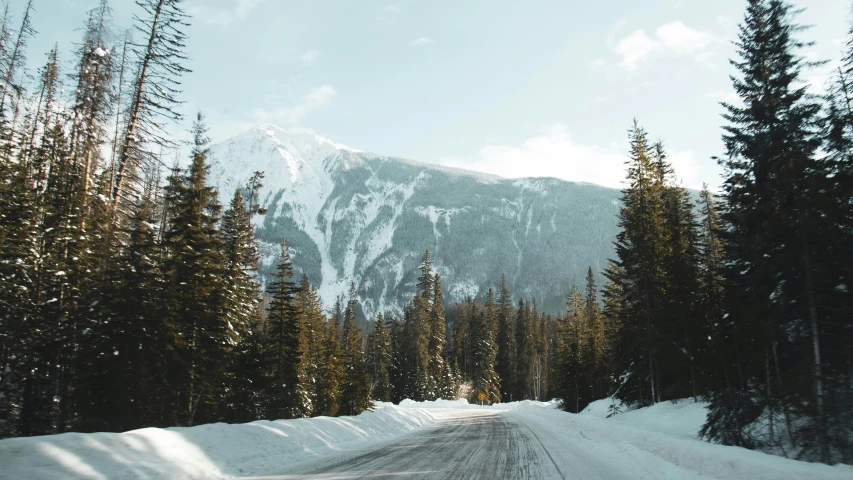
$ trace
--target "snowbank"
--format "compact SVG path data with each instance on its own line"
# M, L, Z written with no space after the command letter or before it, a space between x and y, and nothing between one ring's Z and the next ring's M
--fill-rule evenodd
M517 425L512 438L526 443L529 452L543 452L533 460L553 463L562 478L582 478L784 480L848 480L853 478L853 468L801 462L735 447L710 444L695 437L706 415L706 404L685 401L666 403L605 418L610 401L596 402L578 416L555 409L557 402L518 402L488 406L472 405L463 400L454 401L414 402L407 399L398 406L380 403L375 411L353 417L266 421L237 425L215 424L186 428L144 429L123 433L66 434L51 436L0 440L0 479L184 479L241 478L299 471L296 467L343 459L362 449L382 449L406 434L451 418L451 425L460 419L496 415ZM486 459L491 445L483 445Z
M650 407L624 411L624 406L622 412L607 419L609 423L634 427L652 431L660 432L679 437L698 439L698 433L707 418L707 402L695 402L689 399L683 399L675 402L665 401ZM608 398L592 402L580 415L598 418L607 418L610 406L613 402Z
M313 459L318 456L377 444L436 421L436 417L427 410L410 406L403 408L379 402L375 411L352 417L264 421L236 425L211 424L185 428L148 428L122 433L64 434L49 436L0 440L0 479L157 479L203 479L276 473L286 466Z
M652 407L625 412L604 419L610 400L595 402L579 415L569 414L546 406L526 405L510 410L505 414L525 424L536 432L548 450L556 451L555 458L562 449L582 449L596 458L618 467L622 471L631 472L634 478L660 478L661 472L665 472L664 478L705 478L742 480L812 480L853 479L853 467L842 465L831 466L797 461L741 448L708 443L697 438L697 433L705 419L707 404L683 400L676 403L664 402Z

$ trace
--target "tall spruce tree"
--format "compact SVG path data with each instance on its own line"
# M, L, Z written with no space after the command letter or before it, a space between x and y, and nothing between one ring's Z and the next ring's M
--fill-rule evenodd
M536 351L534 323L528 302L519 298L515 326L515 343L517 347L517 352L515 368L515 377L516 381L514 398L518 400L527 399L537 399L535 395L535 377L534 358Z
M368 378L365 366L362 332L356 323L356 318L358 305L357 294L354 283L351 283L348 301L344 316L341 359L343 374L342 379L339 415L357 415L371 407Z
M502 274L498 300L496 342L497 340L497 353L495 369L501 381L501 393L502 401L507 402L512 400L516 387L516 374L515 370L517 351L515 335L512 319L512 299L506 281L506 277Z
M817 158L820 105L810 98L801 82L800 72L806 64L797 51L808 45L795 37L804 29L792 19L796 11L783 0L750 0L738 35L738 59L731 61L738 71L732 82L742 104L725 104L728 125L724 127L725 156L718 161L726 168L724 222L728 261L726 271L728 314L723 333L717 337L727 352L729 385L719 385L711 399L710 412L702 433L709 439L749 447L759 446L766 441L751 434L751 426L779 400L784 408L796 408L809 419L795 436L807 455L828 463L834 456L827 423L826 345L822 334L839 275L836 264L837 246L833 245L837 225L828 207L832 206L829 163ZM770 388L767 372L770 347L775 348L785 390Z
M496 310L493 291L489 289L486 305L482 308L478 308L476 304L472 303L470 309L471 327L472 385L472 396L471 401L488 404L500 402L501 398L500 391L500 379L495 370L495 366L497 354L497 347L495 327Z
M616 350L620 353L617 367L626 380L616 394L624 401L639 401L642 405L655 403L660 399L661 379L658 358L661 340L657 333L658 323L663 319L662 310L666 294L666 280L665 271L661 266L665 263L667 241L663 218L664 208L659 171L653 159L653 150L646 133L635 120L633 128L629 131L630 149L627 178L629 184L623 191L618 224L622 230L617 236L616 247L618 269L611 272L621 274L623 278L615 279L622 287L623 302L616 342Z
M258 259L258 251L251 220L252 212L247 209L242 194L236 190L229 206L223 216L221 230L224 262L223 266L221 308L227 328L227 336L224 378L224 394L222 409L227 418L256 418L259 402L256 383L261 383L253 368L259 368L261 339L258 318L260 299L259 287L255 279Z
M392 398L392 387L390 375L392 358L392 347L389 327L382 314L378 314L373 323L371 332L368 337L366 359L371 388L371 399L378 401L389 402Z
M164 262L167 314L176 329L169 344L178 354L179 361L171 365L170 380L176 394L174 406L175 422L184 426L218 418L213 412L221 397L222 366L220 360L227 343L228 331L222 308L224 289L222 278L224 261L222 239L218 229L221 211L216 190L207 184L209 144L202 115L198 113L193 126L193 147L191 155L191 164L186 172L174 172L166 192L166 199L169 219L164 238L165 257Z
M282 241L281 254L278 270L272 275L274 279L270 284L268 292L271 298L267 313L267 353L270 358L271 377L270 388L267 398L266 412L270 419L299 418L305 416L306 393L299 374L299 367L302 355L303 336L302 313L296 298L297 288L293 278L293 267L286 243Z

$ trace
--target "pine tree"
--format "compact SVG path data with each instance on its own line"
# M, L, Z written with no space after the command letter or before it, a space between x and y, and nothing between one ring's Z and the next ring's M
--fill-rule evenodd
M339 337L339 323L332 321L328 321L320 314L317 324L321 341L318 346L320 359L316 390L316 397L313 403L314 407L313 414L317 415L334 416L338 414L340 407L341 386L343 379L343 370L341 348Z
M368 373L370 377L371 393L371 399L378 401L389 402L392 398L392 387L390 378L392 355L391 334L388 326L382 314L379 314L373 323L372 330L369 335L366 358Z
M436 385L435 398L455 399L459 381L456 373L450 364L447 352L447 334L443 301L443 296L440 276L435 274L433 284L432 308L430 314L430 340L429 344L430 358L430 369Z
M37 308L32 294L35 286L34 274L38 260L36 248L37 244L37 209L33 191L28 185L27 165L22 162L0 162L0 281L0 355L0 437L11 436L28 433L21 425L22 403L25 398L25 387L33 375L31 346L35 344L38 331L35 324Z
M493 291L489 289L486 305L481 311L473 302L470 307L472 347L472 402L490 404L500 402L500 379L495 371L495 366L497 351L495 325L496 311Z
M749 427L777 397L787 406L802 405L810 421L797 436L809 454L824 462L830 461L832 454L827 431L827 385L824 359L827 353L821 333L839 276L835 259L840 255L833 243L837 225L830 212L832 175L828 163L816 158L821 139L818 133L820 105L813 101L800 81L800 71L807 65L797 51L808 45L794 38L802 29L792 18L796 11L783 0L750 0L739 32L738 59L731 62L739 72L732 83L743 105L724 104L728 123L724 128L725 157L719 161L726 168L724 222L728 261L726 271L729 322L718 339L728 353L729 386L717 389L712 397L708 420L702 431L707 438L753 448L763 442L751 435ZM780 364L808 359L800 368L781 368L785 390L774 393L768 380L769 351L775 348Z
M463 379L467 381L471 379L471 322L467 303L459 303L457 310L457 318L454 333L454 362Z
M209 151L203 118L199 112L193 127L193 141L192 162L185 175L174 174L167 189L168 226L163 238L166 255L164 262L168 311L176 330L169 346L179 353L180 362L173 366L170 377L177 394L174 405L177 422L187 426L215 417L213 409L221 400L222 365L220 361L228 338L228 331L222 307L223 290L222 271L224 263L222 242L218 227L221 210L215 189L206 183L209 167L206 163Z
M516 353L515 334L512 319L512 300L506 282L506 276L502 275L498 300L497 319L497 355L495 368L500 380L502 401L506 402L511 401L516 388L515 368L517 352Z
M545 400L550 393L548 389L551 365L549 363L549 351L551 347L550 339L550 327L553 323L547 315L538 315L536 300L534 298L533 303L532 320L534 328L535 348L536 348L532 366L534 385L534 395L537 400Z
M236 190L228 209L223 215L221 232L224 251L222 309L227 328L226 358L228 363L225 369L223 407L228 418L255 418L259 410L259 393L255 384L261 381L250 368L260 368L259 358L247 358L248 354L260 356L261 332L258 322L259 290L255 277L258 259L258 251L251 220L252 212L248 211L240 191Z
M15 41L10 48L4 45L4 76L2 80L2 92L0 92L0 125L3 129L1 133L6 144L4 150L9 152L8 143L11 143L11 135L15 127L13 118L11 127L7 127L8 117L6 110L7 101L14 101L16 111L23 91L22 84L17 82L21 76L19 71L25 67L26 61L27 42L36 33L31 24L31 15L33 11L33 0L28 0L22 17L21 25L18 29ZM5 30L4 36L9 35L9 31ZM4 23L8 13L8 8L4 17ZM4 30L8 27L4 26Z
M831 194L834 201L830 215L839 231L833 237L838 252L853 250L853 183L853 82L853 23L848 32L842 63L831 86L826 103L826 113L823 146L833 179ZM853 428L853 382L853 334L850 327L853 323L853 295L847 283L838 282L825 304L830 314L823 324L825 350L830 356L824 355L831 371L826 374L828 380L835 379L834 395L827 395L828 402L826 416L837 420L830 423L828 435L835 440L842 462L849 463L853 460L853 439ZM844 278L850 278L853 273L853 263L849 255L838 255L836 266Z
M349 299L344 316L341 360L343 372L339 415L357 415L371 407L369 387L367 373L365 368L362 333L356 322L356 316L358 304L354 282L350 286Z
M715 347L722 346L717 338L725 332L724 306L725 296L724 272L726 260L722 237L724 233L719 212L719 204L712 194L704 184L699 197L698 211L700 224L698 249L699 259L699 282L697 300L697 317L699 322L705 326L707 335L711 340L704 351L696 352L709 375L708 381L710 385L719 387L726 384L724 372L727 368L724 351L716 351Z
M161 302L164 286L155 227L156 212L150 195L139 204L130 220L131 230L128 244L117 261L111 263L104 277L107 284L101 289L102 299L90 310L96 321L88 323L83 331L84 347L81 352L80 377L76 390L77 404L80 411L80 428L84 431L122 431L150 426L170 426L169 412L163 411L163 407L172 399L166 375L168 363L178 360L170 354L168 347L169 338L175 335L173 323L168 322Z
M186 38L181 29L188 27L187 18L181 7L182 0L136 0L136 4L145 11L145 17L136 16L137 28L144 36L144 43L131 43L139 65L126 114L126 122L117 156L112 195L112 215L115 219L119 209L119 204L126 201L128 180L133 181L137 174L136 169L140 167L148 156L145 147L146 143L166 145L170 143L161 129L164 121L178 121L183 117L175 108L182 103L178 98L180 85L179 77L190 71L181 65L187 59L183 52Z
M597 298L597 290L594 275L590 266L587 275L587 281L584 294L584 318L586 322L585 329L587 333L583 362L589 388L588 397L590 401L606 397L609 389L605 359L605 328L600 307Z
M618 272L624 277L618 279L624 299L619 326L616 349L621 353L617 366L623 373L625 381L617 394L623 401L638 401L642 404L655 403L660 399L661 386L658 360L661 338L656 335L658 322L663 318L661 310L666 298L666 282L665 271L661 266L665 263L667 239L663 220L664 204L661 193L660 170L654 162L652 146L648 142L647 134L636 122L629 132L630 150L628 165L628 187L623 191L619 225L622 230L617 236L616 247ZM648 385L643 384L647 378Z
M389 333L391 341L391 359L389 369L389 380L391 388L391 402L398 403L409 396L408 385L408 376L409 372L407 359L407 343L405 340L405 329L403 325L396 317L391 317Z
M674 185L674 173L666 158L662 142L654 144L654 157L660 185L663 204L663 223L668 244L663 266L665 273L666 296L662 311L662 320L656 332L665 340L659 343L660 376L667 386L668 398L679 398L691 395L695 400L703 387L700 375L700 357L697 353L705 349L707 334L706 324L697 321L696 308L696 298L699 286L698 227L690 195L685 188Z
M112 56L107 45L111 33L108 28L111 12L106 0L101 0L98 7L90 11L83 40L77 52L79 60L74 77L77 83L71 115L70 149L80 176L80 185L76 187L81 197L82 207L85 213L94 182L100 158L100 149L106 137L106 128L107 116L111 111L113 73L115 69Z
M556 372L559 377L554 384L559 390L555 392L562 400L560 406L565 410L578 414L590 401L589 392L586 384L589 380L589 367L585 362L587 356L586 351L588 332L587 328L588 322L584 314L585 308L583 297L577 287L573 286L572 291L567 295L566 300L567 313L558 323L558 330L556 334L560 341L560 348L557 352L556 358L557 362Z
M267 349L270 361L272 379L267 399L266 414L272 419L299 418L305 416L306 393L299 374L299 367L302 355L303 336L302 313L296 298L297 288L293 280L293 268L286 244L283 240L281 247L281 259L273 280L268 289L271 299L267 312Z
M536 377L534 362L536 343L533 318L528 303L521 299L518 304L515 327L515 343L518 349L515 368L516 388L514 398L518 400L527 399L536 399L535 387Z

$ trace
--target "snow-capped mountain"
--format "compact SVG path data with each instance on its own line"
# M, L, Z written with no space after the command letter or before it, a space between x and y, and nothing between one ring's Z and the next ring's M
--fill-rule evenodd
M419 261L427 249L442 280L445 302L461 301L469 296L482 297L506 274L513 298L538 296L540 308L554 313L562 308L564 297L573 284L583 285L588 265L598 274L613 256L613 241L616 235L619 191L586 183L575 183L549 178L510 179L366 153L339 144L312 133L289 131L274 126L258 127L211 147L211 179L220 189L224 204L236 187L243 187L254 171L266 172L260 199L268 214L254 217L262 254L260 275L263 280L276 267L281 239L286 238L299 277L303 271L318 288L327 308L355 282L364 313L369 317L378 312L399 313L414 291Z

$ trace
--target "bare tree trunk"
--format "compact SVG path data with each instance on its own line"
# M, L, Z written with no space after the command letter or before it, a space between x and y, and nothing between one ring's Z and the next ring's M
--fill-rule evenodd
M817 410L818 434L818 439L820 450L821 460L825 463L829 463L829 447L827 441L826 423L820 350L818 319L814 288L812 281L811 272L810 256L808 251L804 251L803 256L805 278L809 307L809 314L812 338L813 356L813 371L814 391Z
M118 82L118 88L116 102L116 112L115 131L113 141L110 164L110 186L111 192L114 187L116 168L116 159L119 142L119 134L121 122L121 116L122 96L128 46L129 42L129 35L126 31Z
M136 134L142 107L144 91L149 67L153 52L154 43L157 36L157 29L164 0L160 0L156 7L146 52L142 63L134 96L130 111L131 115L120 152L113 193L113 202L111 212L111 218L115 221L120 194L127 167L130 162L130 148Z
M775 339L772 344L772 350L777 380L777 384L780 395L783 390L781 370L779 365ZM788 410L783 401L782 409L783 415L785 419L789 440L792 446L794 445L793 431L792 424Z
M29 28L29 18L32 7L32 0L29 0L23 16L22 23L11 55L9 59L9 66L5 76L2 94L0 94L0 115L4 110L9 87L13 87L12 82L14 78L15 68L22 50L25 47L26 35L32 32Z
M766 381L766 393L768 409L769 431L770 442L773 443L775 439L774 422L774 414L771 390L771 378L769 362L769 354L766 348L765 350L765 359Z

